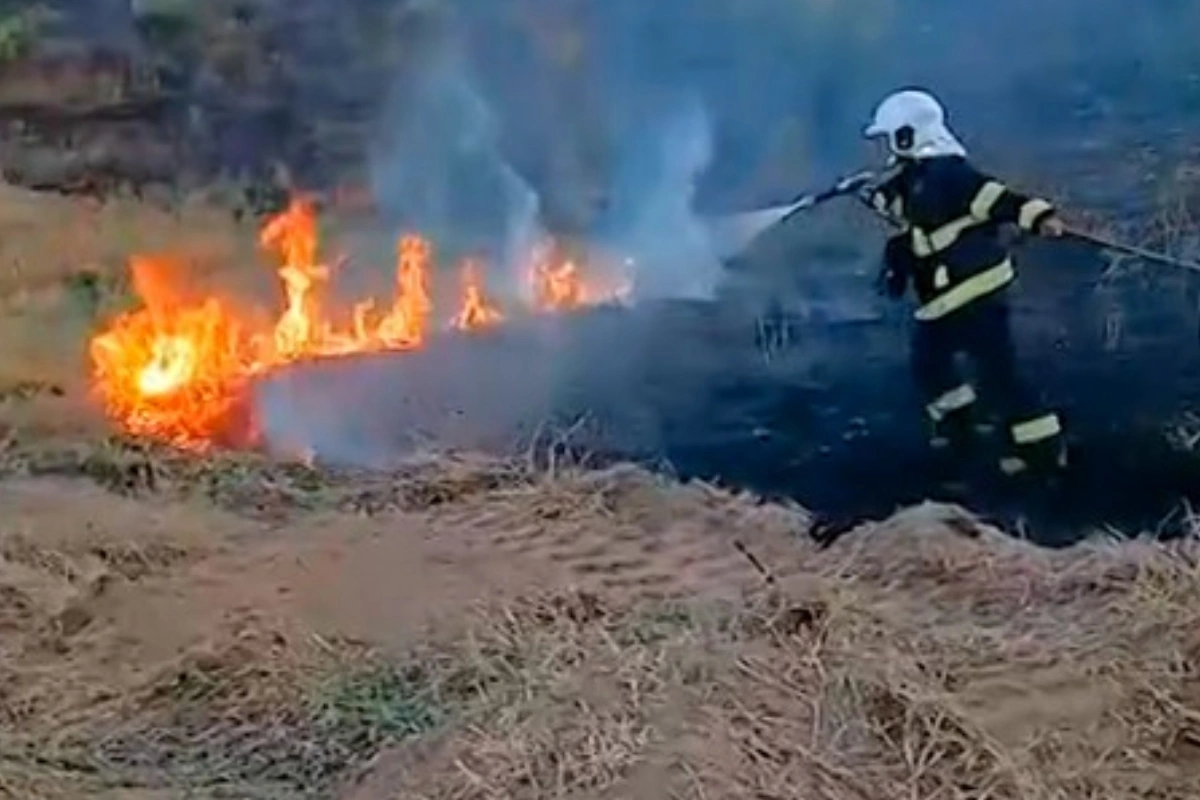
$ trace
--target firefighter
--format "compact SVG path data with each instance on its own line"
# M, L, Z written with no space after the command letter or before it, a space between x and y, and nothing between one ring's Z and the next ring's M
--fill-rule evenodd
M924 91L904 89L882 100L864 134L868 139L886 142L890 171L885 180L864 191L864 198L872 208L902 228L886 242L880 287L893 299L902 296L911 284L919 301L911 346L911 368L931 425L931 446L957 465L968 452L978 424L976 387L959 374L955 359L963 353L974 362L979 394L1005 415L1007 447L998 467L1006 474L1057 472L1067 464L1061 420L1024 384L1016 365L1007 294L1017 275L1005 229L1015 226L1025 233L1058 238L1065 228L1050 202L1018 193L972 165L963 146L947 125L943 108L936 98Z

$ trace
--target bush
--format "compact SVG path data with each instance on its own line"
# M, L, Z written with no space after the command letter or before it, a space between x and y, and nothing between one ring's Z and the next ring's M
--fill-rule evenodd
M45 27L54 18L54 13L44 5L36 4L30 7L18 10L0 10L0 64L19 60L29 55L34 48Z

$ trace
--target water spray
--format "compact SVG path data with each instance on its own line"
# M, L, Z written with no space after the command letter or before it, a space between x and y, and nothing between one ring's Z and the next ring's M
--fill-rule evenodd
M802 194L785 204L710 220L708 224L709 236L716 255L723 260L733 258L745 250L766 231L787 221L798 214L821 205L833 199L854 194L869 186L877 177L875 172L863 171L840 179L830 187L820 191Z

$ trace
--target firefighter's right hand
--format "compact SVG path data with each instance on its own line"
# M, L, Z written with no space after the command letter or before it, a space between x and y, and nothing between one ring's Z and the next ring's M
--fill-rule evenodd
M875 173L871 171L862 171L842 178L835 184L835 190L841 193L854 194L867 190L876 179Z

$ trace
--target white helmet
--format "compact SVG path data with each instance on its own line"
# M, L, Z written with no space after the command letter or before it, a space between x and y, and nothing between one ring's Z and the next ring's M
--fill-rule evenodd
M868 138L886 137L888 148L894 156L915 159L952 155L965 156L965 149L946 125L944 109L936 98L927 92L911 89L896 92L888 96L876 107L872 123L865 128L864 135Z

